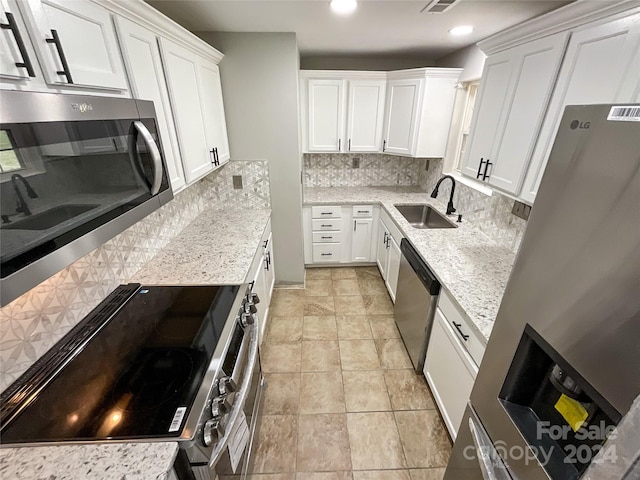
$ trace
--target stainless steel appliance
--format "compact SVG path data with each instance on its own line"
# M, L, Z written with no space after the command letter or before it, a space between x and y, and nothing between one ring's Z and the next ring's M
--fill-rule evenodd
M129 99L13 91L2 91L0 105L0 277L0 301L3 306L132 225L173 198L158 133L155 111L152 102Z
M417 373L421 373L424 366L426 351L436 309L437 300L440 290L440 283L408 240L403 238L400 246L402 254L400 264L394 315L396 323L413 365Z
M616 462L618 453L606 439L640 393L640 294L640 228L638 210L640 203L640 105L568 106L564 112L537 198L495 323L445 475L446 480L505 478L536 480L581 478L593 461Z
M179 441L180 453L176 462L176 471L188 479L210 480L216 475L245 477L249 472L253 440L257 427L263 382L258 355L258 323L255 304L260 301L248 285L172 287L129 284L118 288L28 371L0 396L0 436L3 447L46 444L139 441Z

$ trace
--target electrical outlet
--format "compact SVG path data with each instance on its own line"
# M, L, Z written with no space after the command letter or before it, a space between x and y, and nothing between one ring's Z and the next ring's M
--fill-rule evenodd
M243 183L242 176L240 175L233 175L232 178L233 184L233 188L236 189L243 189Z
M531 209L529 205L524 204L523 202L515 201L512 209L512 213L516 216L525 220L528 220Z
M358 157L353 157L352 160L352 168L354 169L358 169L360 166L360 158Z

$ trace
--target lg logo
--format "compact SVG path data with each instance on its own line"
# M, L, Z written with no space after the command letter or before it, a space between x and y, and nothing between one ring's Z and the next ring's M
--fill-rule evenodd
M589 129L590 127L590 122L582 122L578 120L573 120L570 124L570 129L574 130L579 129Z

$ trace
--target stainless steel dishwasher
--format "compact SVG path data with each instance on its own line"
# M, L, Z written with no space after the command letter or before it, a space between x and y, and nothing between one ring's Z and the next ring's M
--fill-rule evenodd
M407 239L402 239L400 247L402 254L399 273L394 314L397 325L416 372L421 373L423 369L428 341L435 313L436 305L441 286L439 282L415 249Z

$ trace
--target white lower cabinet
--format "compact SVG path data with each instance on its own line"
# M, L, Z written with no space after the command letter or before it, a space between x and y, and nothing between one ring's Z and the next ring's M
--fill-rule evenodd
M385 279L385 284L393 301L395 302L397 289L401 256L401 252L399 244L396 241L393 236L389 236L389 241L387 275Z
M269 223L262 238L258 252L254 258L251 269L248 276L247 281L253 281L253 292L257 294L260 301L256 306L259 326L259 341L262 342L268 320L269 308L275 282L275 272L272 243L271 227Z
M352 251L351 258L352 262L369 262L371 255L371 248L373 228L373 218L354 218L353 223Z
M376 262L391 298L395 303L401 255L400 244L402 239L402 235L399 230L383 209L380 215L378 230L377 241L375 246L376 252Z

